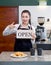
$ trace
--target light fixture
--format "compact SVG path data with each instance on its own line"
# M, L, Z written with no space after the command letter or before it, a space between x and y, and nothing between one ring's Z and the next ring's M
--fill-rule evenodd
M46 6L47 4L47 0L39 0L39 6Z

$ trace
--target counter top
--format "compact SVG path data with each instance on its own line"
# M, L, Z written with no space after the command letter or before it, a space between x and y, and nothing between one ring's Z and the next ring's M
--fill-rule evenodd
M37 53L37 51L36 51L34 56L32 56L31 57L30 52L23 52L25 53L29 56L22 58L14 58L10 56L10 55L14 53L15 52L8 52L6 51L1 53L0 56L0 61L26 61L24 62L29 61L51 61L51 50L43 50L42 53L43 51L42 56L38 56Z

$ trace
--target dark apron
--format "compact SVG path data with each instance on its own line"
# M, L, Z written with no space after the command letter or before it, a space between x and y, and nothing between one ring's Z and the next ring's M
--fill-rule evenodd
M31 39L15 39L15 42L14 51L30 51L30 47L31 49L32 47ZM21 28L21 24L18 28L19 31L19 29L24 30L28 30L32 27L28 26L28 29L24 28Z

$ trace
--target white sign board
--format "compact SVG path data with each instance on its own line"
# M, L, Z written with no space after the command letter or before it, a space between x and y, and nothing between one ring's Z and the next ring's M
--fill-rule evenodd
M20 38L25 39L25 38L28 39L32 39L32 35L30 34L32 34L32 30L17 30L17 32L16 37L22 39Z

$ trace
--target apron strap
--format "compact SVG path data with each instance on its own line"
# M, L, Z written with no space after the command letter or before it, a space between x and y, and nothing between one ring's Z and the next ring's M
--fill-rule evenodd
M18 28L19 29L25 30L29 30L29 29L32 30L32 27L30 26L28 26L28 29L26 28L21 28L21 23Z

